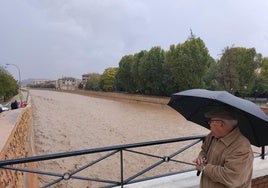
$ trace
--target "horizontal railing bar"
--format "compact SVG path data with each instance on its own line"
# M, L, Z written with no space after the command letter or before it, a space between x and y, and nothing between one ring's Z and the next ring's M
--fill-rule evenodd
M138 154L150 157L155 158L161 159L164 157L159 156L146 153L138 151L126 149L123 151L125 151Z
M36 170L25 168L15 167L9 166L5 166L0 168L3 168L1 169L14 170L24 172L33 173L43 175L45 175L57 177L62 177L60 178L62 181L63 174L62 174L47 172ZM88 178L86 177L74 176L72 174L71 178L74 179L90 181L100 182L104 183L108 183L117 185L120 182L116 181L106 180L100 179Z
M193 163L186 162L178 160L170 159L170 161L184 164L194 166L196 165Z
M15 170L25 172L38 174L51 176L58 177L62 177L62 174L55 173L42 171L25 168L23 168L8 166L4 166L0 168L10 170Z
M0 163L0 167L4 165L8 165L25 163L41 161L54 159L63 158L81 155L97 153L115 150L120 150L128 148L142 147L154 145L158 145L176 142L179 142L191 140L204 138L206 135L201 135L197 136L194 136L177 138L162 140L153 141L147 142L143 142L131 144L112 146L104 147L100 148L96 148L83 150L79 150L70 152L66 152L51 154L29 157L13 159L5 160L1 160Z

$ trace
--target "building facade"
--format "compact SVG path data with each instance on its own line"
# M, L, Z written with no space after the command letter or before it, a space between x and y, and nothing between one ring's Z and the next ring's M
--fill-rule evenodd
M82 76L82 80L83 88L87 87L86 86L87 81L90 79L90 75L92 74L83 74Z
M71 77L64 77L62 78L57 80L57 81L56 89L63 90L74 90L78 89L78 85L80 84L81 80Z

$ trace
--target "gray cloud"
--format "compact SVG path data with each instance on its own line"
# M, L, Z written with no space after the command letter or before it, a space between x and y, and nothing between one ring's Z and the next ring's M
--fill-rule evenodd
M117 67L121 57L128 54L133 54L142 50L148 50L155 45L167 50L171 44L183 43L189 37L191 28L195 35L202 38L214 58L219 58L222 50L227 46L239 46L248 48L255 47L258 52L268 57L268 0L255 1L251 0L239 0L235 1L229 0L222 1L204 0L200 1L192 0L145 0L86 0L54 0L38 1L30 0L26 1L3 0L0 7L0 64L13 63L20 67L23 79L30 78L58 78L64 76L70 76L81 78L82 74L90 72L102 73L107 67ZM9 71L17 78L16 68L8 67Z

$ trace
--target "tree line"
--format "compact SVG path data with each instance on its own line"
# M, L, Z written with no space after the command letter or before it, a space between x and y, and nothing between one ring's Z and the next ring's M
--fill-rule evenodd
M5 101L14 96L18 94L19 85L17 81L7 72L4 68L0 67L0 101Z
M94 73L90 73L89 79L84 87L82 83L79 85L79 89L83 89L101 91L135 93L140 94L162 96L169 96L173 93L189 89L197 88L201 88L213 90L225 90L235 95L245 97L249 96L260 97L268 97L268 57L262 57L262 54L256 52L255 48L231 47L227 47L223 49L220 59L215 59L211 57L207 48L201 38L197 38L191 33L190 37L183 43L175 45L171 45L167 52L158 46L152 47L149 51L143 50L137 53L123 56L119 62L119 66L106 68L102 74ZM17 94L19 86L16 80L4 69L0 67L0 99L5 100Z
M238 96L247 97L245 96L267 97L268 93L268 58L262 57L262 54L256 52L255 48L231 47L226 47L222 52L220 59L213 59L210 55L208 50L201 38L197 38L192 34L184 43L170 46L169 50L165 51L159 47L152 47L149 51L143 50L137 53L123 56L119 62L119 67L112 68L108 68L101 74L95 73L91 73L86 85L85 89L100 91L112 91L143 94L148 95L169 96L173 93L189 89L197 88L201 88L213 90L225 90Z

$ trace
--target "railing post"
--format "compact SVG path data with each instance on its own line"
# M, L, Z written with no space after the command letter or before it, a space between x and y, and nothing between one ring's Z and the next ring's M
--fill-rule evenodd
M261 159L265 159L265 146L262 146L261 149Z
M123 188L123 187L124 181L123 183L124 179L123 172L124 174L123 167L123 151L121 148L120 153L120 161L121 175L121 188Z

